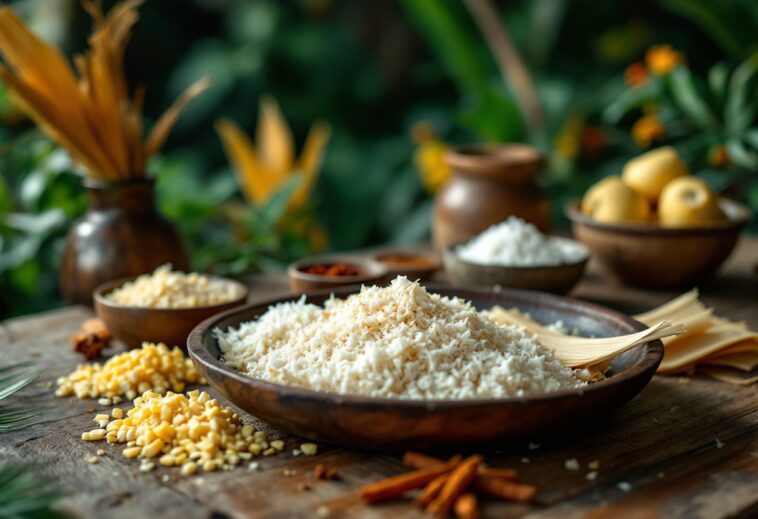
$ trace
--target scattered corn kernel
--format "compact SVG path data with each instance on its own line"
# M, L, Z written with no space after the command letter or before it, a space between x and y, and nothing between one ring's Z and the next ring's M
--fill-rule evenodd
M87 462L91 464L95 464L99 462L99 458L96 456L91 456L87 458Z
M140 393L150 390L162 394L169 390L176 392L184 391L187 384L199 383L205 384L191 360L186 358L181 350L177 347L170 349L164 344L146 343L140 348L116 355L103 364L96 363L79 365L74 372L57 380L58 388L55 395L63 397L74 395L79 398L99 398L98 404L106 406L121 403L121 395L133 400Z
M105 450L101 449L98 449L96 452L97 455L100 456L104 456L105 454Z
M312 443L305 443L300 445L300 449L303 454L308 455L313 455L317 454L318 450L318 448L316 444Z
M82 433L82 439L86 441L98 441L104 439L106 433L105 429L100 428L98 429L94 429L88 432Z
M265 432L256 430L251 426L243 425L240 418L231 408L223 406L205 392L193 391L183 394L169 392L163 396L153 391L147 391L141 396L134 399L134 407L125 413L114 412L102 428L83 433L82 438L92 440L105 438L110 442L126 444L123 454L127 458L141 458L140 471L152 471L156 462L168 467L180 467L182 475L191 475L201 471L230 470L241 463L259 455L270 456L284 449L284 440L269 441ZM103 415L97 415L96 419L103 419ZM315 444L310 444L313 448L315 454Z

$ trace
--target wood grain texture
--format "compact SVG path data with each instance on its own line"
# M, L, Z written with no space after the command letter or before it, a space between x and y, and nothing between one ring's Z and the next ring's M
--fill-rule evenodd
M687 378L656 377L643 392L611 417L598 416L592 433L556 431L550 437L532 439L540 448L532 449L526 444L505 445L483 453L491 466L519 468L521 481L539 486L535 505L506 504L482 500L484 518L572 519L582 517L684 518L755 517L758 513L758 387L735 387L700 377ZM12 401L13 406L44 406L43 422L0 438L0 460L37 460L37 473L56 480L67 494L58 507L77 517L280 518L313 518L321 505L329 508L331 517L404 518L429 517L411 506L410 500L371 507L360 504L355 491L360 485L404 471L398 457L322 446L316 457L293 457L289 452L300 440L271 431L288 442L284 454L260 459L260 472L243 468L189 478L180 477L177 470L161 468L147 474L138 472L138 463L123 459L118 446L80 441L80 432L92 428L91 418L103 408L95 402L55 398L50 384L81 361L71 350L68 338L91 313L82 307L71 307L47 313L11 320L1 324L2 363L31 358L48 368L39 380ZM743 241L721 277L702 287L704 301L729 318L746 320L753 329L758 328L758 279L752 272L758 257L758 238ZM651 308L673 296L673 292L648 292L609 285L590 264L590 273L573 294L631 313ZM287 293L285 276L251 279L252 300ZM342 481L317 481L311 473L318 462L337 467ZM85 461L101 447L106 453L95 466ZM599 463L595 480L587 480L593 460ZM576 458L579 471L565 469L565 461ZM251 417L245 418L259 426L268 427ZM306 483L311 490L301 490L300 483Z

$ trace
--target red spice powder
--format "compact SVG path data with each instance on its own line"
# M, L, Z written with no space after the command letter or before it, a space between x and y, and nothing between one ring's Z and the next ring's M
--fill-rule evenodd
M300 269L303 273L318 275L339 277L364 275L364 272L346 263L337 263L333 264L318 264L305 266Z

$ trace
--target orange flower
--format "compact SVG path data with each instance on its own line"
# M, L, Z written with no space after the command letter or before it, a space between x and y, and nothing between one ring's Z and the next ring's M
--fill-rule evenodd
M662 75L670 72L677 66L685 62L683 54L675 50L669 45L657 45L649 48L645 55L645 61L650 71L656 74Z
M719 145L714 147L709 151L708 156L708 162L711 166L718 167L722 167L728 164L729 160L729 156L725 146Z
M631 130L632 136L636 143L640 146L646 148L656 141L661 141L665 136L665 128L661 122L653 115L644 115L634 123Z
M624 74L625 83L631 87L642 85L647 81L648 75L647 69L643 63L639 62L635 62L626 67Z

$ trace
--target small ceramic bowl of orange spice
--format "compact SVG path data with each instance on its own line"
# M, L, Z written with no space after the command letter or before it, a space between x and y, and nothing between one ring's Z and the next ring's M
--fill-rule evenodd
M389 271L387 267L381 263L371 260L347 256L325 256L305 259L291 264L288 269L289 282L291 290L295 293L300 293L315 290L359 284L379 284L385 280Z
M421 281L429 279L441 266L441 262L437 254L431 251L427 251L408 249L386 249L378 252L373 255L373 259L378 262L383 264L387 267L392 278L400 275L408 277L408 279Z

